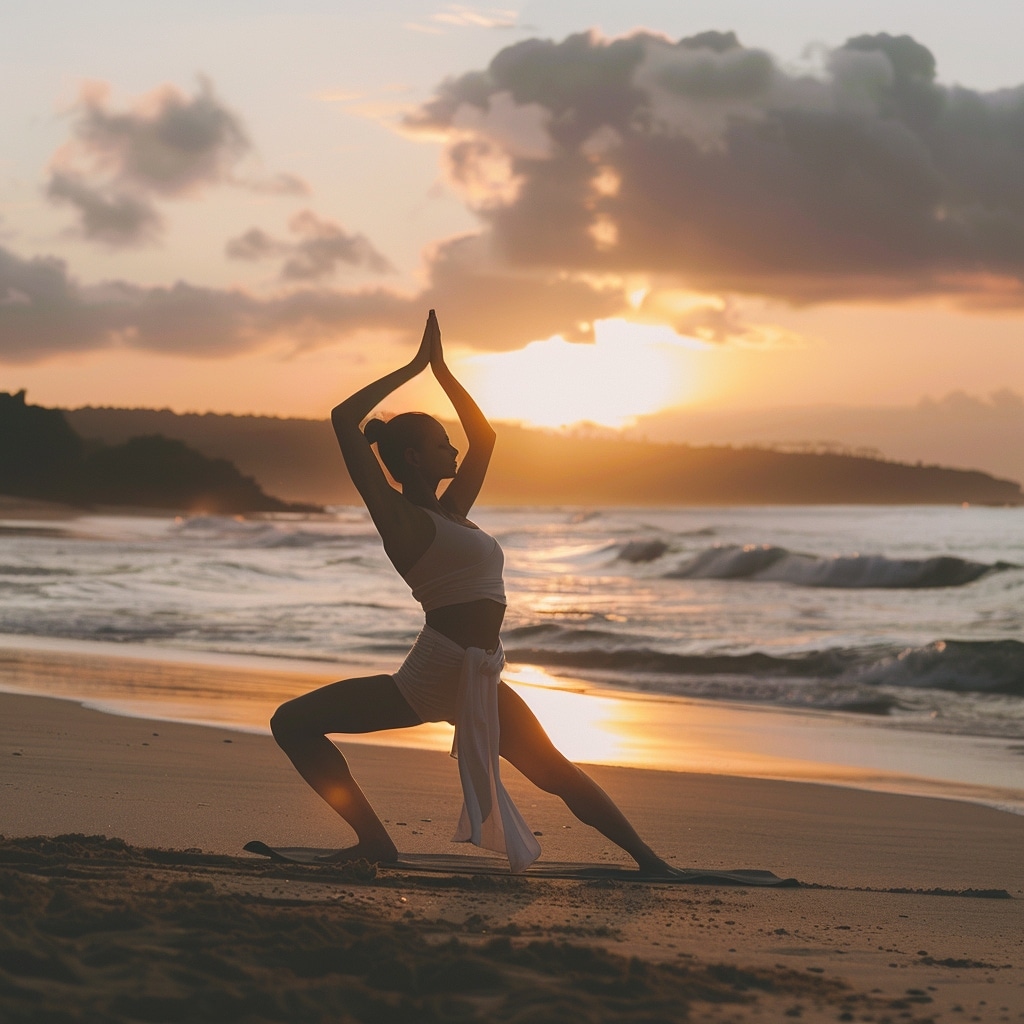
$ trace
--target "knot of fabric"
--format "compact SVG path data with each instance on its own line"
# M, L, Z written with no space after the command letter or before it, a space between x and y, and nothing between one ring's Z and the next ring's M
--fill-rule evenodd
M500 643L494 653L478 648L466 648L461 667L455 719L455 735L451 753L458 761L464 799L460 819L453 839L457 842L469 842L486 849L506 854L512 873L521 872L537 859L541 851L539 844L501 782L499 763L500 730L498 708L498 686L505 661Z

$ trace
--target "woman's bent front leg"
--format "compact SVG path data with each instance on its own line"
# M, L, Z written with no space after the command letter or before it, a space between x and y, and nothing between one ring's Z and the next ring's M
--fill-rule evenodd
M397 850L385 827L354 779L344 755L327 736L333 733L357 734L418 725L421 721L399 692L391 676L382 675L341 681L326 686L281 705L271 720L273 736L305 780L356 832L358 844L338 853L337 860L366 859L379 862L394 862L397 858Z

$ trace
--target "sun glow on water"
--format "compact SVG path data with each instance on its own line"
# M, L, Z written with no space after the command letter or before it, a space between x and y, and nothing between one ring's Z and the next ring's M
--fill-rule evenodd
M620 702L612 698L575 691L540 667L522 664L508 667L503 674L506 681L523 686L522 695L557 748L571 760L592 763L614 763L623 756L626 740L617 721Z
M639 416L687 401L697 389L693 363L694 350L706 347L702 343L680 337L669 328L635 324L622 320L596 321L594 344L569 343L559 336L531 343L519 351L475 356L465 362L468 384L486 414L494 420L514 420L541 427L557 427L587 422L615 428L628 425Z

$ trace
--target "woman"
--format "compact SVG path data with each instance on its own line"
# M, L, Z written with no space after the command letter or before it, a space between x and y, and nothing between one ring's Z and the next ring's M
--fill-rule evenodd
M338 853L337 860L397 861L397 847L352 776L344 756L327 735L409 727L428 721L453 721L465 800L457 838L507 852L513 870L521 870L539 854L539 846L502 788L497 770L498 752L539 788L561 797L572 812L630 854L644 873L664 874L672 870L642 840L604 791L556 750L526 703L498 677L503 661L498 635L505 609L501 551L496 542L467 519L484 480L496 436L479 408L445 365L438 322L431 309L419 349L411 362L361 389L332 410L332 421L346 465L383 541L384 550L425 608L426 625L398 673L343 680L281 705L271 723L274 736L302 776L356 832L357 844ZM377 404L429 366L456 410L470 444L461 465L441 423L422 413L405 413L387 422L371 419L362 432L359 425ZM371 448L373 443L401 491L391 486ZM439 498L436 489L444 479L451 481Z

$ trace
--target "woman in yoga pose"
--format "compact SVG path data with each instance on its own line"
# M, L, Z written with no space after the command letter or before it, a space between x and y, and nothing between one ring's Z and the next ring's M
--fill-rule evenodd
M355 831L358 843L336 855L338 860L396 861L397 847L353 777L343 755L327 734L363 733L446 720L456 724L455 747L466 801L456 838L507 853L512 870L522 870L540 854L539 846L502 787L498 771L499 753L538 787L559 796L576 816L625 850L645 873L665 874L672 869L645 844L606 793L556 749L525 702L499 677L503 663L499 635L505 609L501 550L495 540L467 519L484 480L496 436L480 409L445 364L438 321L431 309L420 347L411 362L361 389L332 410L332 421L348 471L381 535L384 550L424 608L427 620L404 664L395 673L335 682L280 706L271 723L274 736L301 775ZM376 404L429 366L455 408L470 444L461 465L441 423L423 413L405 413L386 422L373 418L362 431L359 426ZM390 485L370 447L373 443L400 491ZM451 481L438 498L439 483Z

